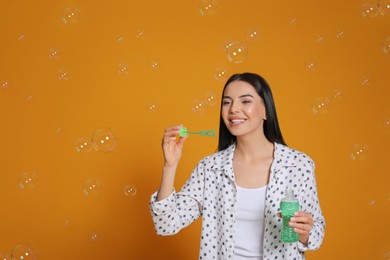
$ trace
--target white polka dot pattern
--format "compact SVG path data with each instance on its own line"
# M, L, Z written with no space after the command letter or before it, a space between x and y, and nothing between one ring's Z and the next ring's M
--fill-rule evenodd
M190 177L179 192L174 192L166 199L156 202L157 192L151 196L150 207L156 231L160 235L173 235L190 224L200 216L202 216L202 223L201 246L199 259L232 259L234 247L234 228L235 216L236 188L232 164L235 145L232 145L226 149L206 157L200 161L193 171ZM270 176L266 194L263 251L263 260L280 259L298 260L305 259L304 251L318 249L323 241L325 225L325 221L319 204L314 171L314 164L311 158L303 153L280 144L275 143L274 158L271 168ZM291 187L300 202L301 210L311 213L314 221L314 225L309 237L309 241L307 246L299 242L291 243L284 243L280 241L281 219L276 215L280 211L279 204L284 195L287 186Z

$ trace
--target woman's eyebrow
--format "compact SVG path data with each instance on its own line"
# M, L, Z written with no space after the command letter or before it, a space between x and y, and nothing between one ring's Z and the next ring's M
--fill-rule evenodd
M251 94L245 94L240 96L239 97L239 98L250 97L254 98L253 97ZM222 98L225 99L223 98L233 99L229 96L223 96Z

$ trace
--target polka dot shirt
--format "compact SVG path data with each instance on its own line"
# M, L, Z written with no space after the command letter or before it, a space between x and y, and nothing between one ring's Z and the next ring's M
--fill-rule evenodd
M156 201L158 191L151 196L150 208L156 231L158 235L174 235L202 215L202 228L199 259L233 259L234 251L234 227L235 221L236 189L233 167L233 157L235 146L234 144L226 149L206 157L197 164L190 177L179 192L174 191L170 196L160 201ZM263 255L263 260L280 259L287 259L292 260L305 259L304 251L318 249L322 243L324 236L325 222L318 199L314 170L314 164L311 158L303 153L275 142L274 159L271 167L269 181L266 192L264 224ZM280 210L279 205L281 200L285 195L286 187L291 187L294 191L294 195L300 202L300 210L312 213L314 225L310 233L308 244L304 246L301 242L285 243L280 241L280 233L283 221L276 215Z

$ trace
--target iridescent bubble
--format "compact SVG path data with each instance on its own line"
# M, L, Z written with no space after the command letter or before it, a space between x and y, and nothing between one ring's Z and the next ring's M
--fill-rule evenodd
M390 117L388 116L384 118L384 127L386 128L390 128Z
M317 65L316 61L312 60L309 60L305 62L305 66L306 70L310 71L314 71L316 69Z
M290 25L292 25L296 24L296 20L298 20L294 17L292 17L289 22Z
M363 17L367 17L372 18L377 16L379 10L378 9L377 3L371 2L366 2L362 4L361 9L361 13Z
M389 15L390 13L390 0L379 0L378 3L379 10L382 15Z
M203 99L202 99L197 98L192 101L192 111L196 113L203 113L205 110L205 104Z
M368 152L368 146L365 144L353 144L350 149L350 158L353 160L364 160L367 158Z
M125 38L124 36L118 36L116 40L117 43L123 43Z
M346 38L346 32L342 29L338 29L336 32L336 37L340 39Z
M325 38L323 35L318 35L316 38L317 43L322 44L324 42Z
M157 59L153 59L149 62L149 66L152 71L157 71L160 67L160 61Z
M68 7L66 8L65 8L62 14L62 21L66 24L74 24L78 22L80 17L80 11L78 8L74 7Z
M369 199L368 204L370 206L374 206L376 202L374 199Z
M342 93L341 90L337 89L336 88L333 92L333 95L334 99L340 99L342 97Z
M71 225L71 220L67 218L67 219L64 220L64 224L63 222L65 228L69 228Z
M260 37L260 31L257 27L253 26L251 27L249 27L246 31L246 39L250 42L256 42Z
M201 0L199 4L198 9L199 13L203 16L207 15L211 15L215 14L217 7L217 1L213 0Z
M55 48L51 48L48 53L49 55L49 59L54 60L58 60L60 57L59 53L59 49Z
M384 253L383 260L390 260L390 251L388 251Z
M99 232L95 230L88 232L88 239L93 242L96 243L100 241L100 237L101 237Z
M158 109L158 106L156 102L152 101L150 101L149 103L148 101L147 107L147 111L151 113L157 113Z
M233 41L227 45L226 54L229 61L233 63L242 63L245 59L247 57L248 51L247 47L243 42L239 41Z
M33 98L33 96L31 95L29 95L25 97L25 101L28 102L32 102Z
M215 73L214 76L215 79L221 82L225 82L227 79L227 70L223 68L218 68Z
M68 80L70 75L69 76L69 71L67 69L63 68L61 68L58 72L57 76L59 80Z
M24 190L30 189L34 189L36 187L38 180L38 179L37 175L33 172L32 173L28 172L23 172L19 177L18 183L20 188Z
M10 81L7 79L2 79L0 82L0 89L8 89L10 86Z
M90 140L90 139L82 137L78 139L77 139L75 143L75 146L76 152L81 153L87 153L91 151L92 149L92 144Z
M124 194L127 196L134 196L136 194L137 190L135 185L126 185L124 188Z
M37 256L35 251L33 247L27 244L19 244L17 245L16 245L12 252L11 257L14 260L33 260L37 259Z
M97 195L100 193L102 186L101 180L97 179L89 178L91 179L87 179L83 184L82 190L84 195L86 196L93 195Z
M135 34L136 38L139 39L144 39L145 37L145 33L143 29L138 29Z
M121 75L128 75L129 69L129 68L128 64L124 63L120 63L118 66L118 73Z
M26 38L27 37L23 34L21 34L18 36L18 40L21 41L25 40Z
M368 76L363 76L361 80L361 84L363 87L367 87L371 85L371 78Z
M329 98L319 97L318 97L314 99L312 103L312 109L311 109L314 114L324 114L328 112L331 107L331 102Z
M382 51L386 54L388 54L390 50L390 36L386 37L383 41L382 46Z
M216 95L213 91L209 91L205 93L205 104L209 106L213 106L217 103L217 99Z
M100 128L96 130L92 138L92 143L94 147L97 151L105 152L109 152L115 149L117 145L117 137L114 131L110 128L104 127L105 128Z
M1 252L0 253L0 260L11 260L11 255L7 253Z

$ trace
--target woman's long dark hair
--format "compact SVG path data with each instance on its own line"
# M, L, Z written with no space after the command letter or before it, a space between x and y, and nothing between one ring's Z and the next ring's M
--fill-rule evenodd
M264 102L266 113L266 119L263 126L264 134L268 141L282 144L286 145L281 132L279 125L275 106L271 90L266 80L260 76L256 74L252 73L244 73L240 74L235 74L230 77L226 83L223 89L222 94L222 98L226 88L228 84L234 81L243 81L248 83L254 87L258 94ZM220 111L220 120L219 137L218 150L220 151L225 149L232 144L236 142L236 136L232 135L226 126L224 122L222 117L222 113ZM223 97L221 103L221 111L223 104Z

